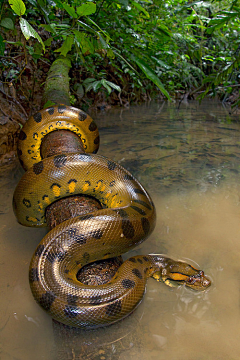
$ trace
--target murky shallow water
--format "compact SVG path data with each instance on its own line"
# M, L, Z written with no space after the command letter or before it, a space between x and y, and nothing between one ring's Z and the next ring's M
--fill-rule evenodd
M99 153L115 160L132 172L149 191L155 203L158 217L156 229L149 239L130 254L161 253L196 264L210 276L214 283L206 293L195 293L184 288L171 289L150 279L144 301L133 315L116 325L95 331L79 332L60 330L33 300L28 283L28 267L33 251L45 233L45 229L28 229L16 223L11 206L12 193L22 173L17 167L8 172L6 168L0 179L1 190L0 199L0 301L1 305L0 322L0 360L57 359L95 359L206 360L239 360L240 342L239 286L240 282L240 188L239 184L240 160L240 124L230 123L228 113L215 103L205 103L200 107L195 102L188 107L175 108L159 104L146 105L122 110L111 110L108 114L93 115L100 128L101 144Z

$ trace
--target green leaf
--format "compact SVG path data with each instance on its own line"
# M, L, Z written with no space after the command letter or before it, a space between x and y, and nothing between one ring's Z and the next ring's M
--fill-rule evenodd
M52 106L57 105L55 103L50 100L48 100L44 105L43 107L44 109L49 107Z
M97 81L92 84L92 87L95 93L100 87L101 89L102 84L101 80Z
M67 36L66 40L64 41L62 46L58 49L54 51L56 52L60 52L61 55L66 56L69 51L71 51L72 46L74 41L74 37L72 36Z
M45 46L41 38L35 30L29 23L28 21L21 17L20 20L20 27L23 34L27 41L30 37L33 37L37 39L41 44L43 48L43 49L45 53Z
M110 40L110 36L103 30L99 27L97 23L95 22L90 18L88 18L89 21L99 29L99 31L103 33L106 37L106 38Z
M167 99L171 101L170 95L164 87L161 81L160 80L150 67L141 59L134 57L134 59L136 63L144 73L148 79L152 81L160 90L167 98Z
M109 86L107 81L104 79L102 79L101 82L101 84L105 87L108 92L108 94L110 94L112 90L110 86Z
M14 30L14 24L11 18L3 18L0 24L1 26L7 28L5 29Z
M51 46L52 40L53 42L53 37L49 37L48 39L44 41L45 46Z
M81 32L77 30L74 30L75 38L77 42L80 47L83 54L87 53L85 52L90 52L92 55L94 52L94 47L91 41L88 37L88 36L85 32Z
M56 33L56 31L54 27L55 24L40 24L39 27L41 27L45 29L47 31L51 33Z
M94 78L86 78L83 82L84 85L87 84L94 82L96 79Z
M150 16L148 12L138 3L134 1L132 1L132 3L139 11L144 13L147 18L150 18Z
M171 66L170 66L161 60L153 56L150 57L153 58L158 64L160 66L167 70L170 70L171 68Z
M128 0L118 0L119 3L125 6L128 6L129 2Z
M106 79L106 83L112 88L118 91L119 92L121 92L121 90L120 86L116 85L116 84L111 82L107 80Z
M81 18L81 16L85 16L90 15L96 12L96 4L92 2L87 2L89 3L82 4L81 6L77 7L77 13Z
M74 8L70 6L66 3L61 4L63 5L63 7L71 17L76 18L77 18L77 15Z
M0 55L2 55L3 57L5 49L5 44L2 36L0 34Z
M20 16L24 15L25 11L26 11L26 9L25 5L22 0L9 0L9 4L13 11L19 16Z

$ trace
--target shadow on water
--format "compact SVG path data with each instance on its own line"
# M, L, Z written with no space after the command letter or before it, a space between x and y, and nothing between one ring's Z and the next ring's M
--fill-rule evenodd
M149 239L130 254L163 253L178 259L185 260L202 269L214 282L207 292L195 293L185 288L172 289L149 279L144 300L134 314L115 325L94 331L78 331L60 327L49 318L33 300L28 283L28 266L34 250L46 231L42 229L25 228L16 223L11 206L11 200L14 189L21 176L21 171L16 163L10 171L2 169L0 180L1 189L0 214L0 259L1 273L0 356L1 360L56 359L101 359L200 360L239 360L240 346L239 282L240 266L240 213L239 190L240 152L240 125L218 103L206 102L199 106L196 102L181 106L179 112L176 107L163 104L154 104L132 107L128 109L114 109L106 113L92 115L99 125L101 141L99 153L117 161L135 175L150 193L155 203L158 217L156 229Z

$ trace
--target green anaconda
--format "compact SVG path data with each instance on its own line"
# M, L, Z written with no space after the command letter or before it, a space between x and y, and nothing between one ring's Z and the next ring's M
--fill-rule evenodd
M125 317L133 311L143 298L147 278L151 277L164 282L170 286L182 284L197 290L205 290L210 284L210 280L204 276L203 271L195 269L190 265L158 255L135 256L124 262L109 283L97 286L84 285L77 280L76 276L80 268L91 262L116 256L126 252L146 239L153 231L156 219L155 207L148 193L138 181L125 169L115 162L104 157L94 154L98 150L99 138L97 127L91 118L82 111L72 107L56 106L41 111L29 119L19 135L19 158L26 171L16 188L13 199L13 206L18 221L23 225L40 227L46 225L45 212L47 206L57 200L75 194L84 194L95 197L103 205L103 209L65 221L50 231L39 244L31 260L29 275L31 290L37 302L55 319L67 325L85 328L102 326L113 323ZM41 159L41 141L48 132L65 129L75 132L82 140L87 153L83 154L76 153L51 156L45 159Z

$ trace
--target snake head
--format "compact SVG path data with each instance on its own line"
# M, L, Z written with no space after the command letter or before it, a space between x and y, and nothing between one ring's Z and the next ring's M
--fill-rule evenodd
M189 287L194 290L202 291L207 289L211 284L211 281L205 276L203 271L201 270L199 270L197 274L186 277L188 278L185 280L185 284L188 288Z
M210 279L205 276L203 271L199 270L188 264L184 262L180 261L176 261L169 258L162 257L155 257L155 262L158 263L158 271L151 275L158 281L162 281L167 285L171 287L175 287L180 285L184 285L194 290L202 291L207 289L211 284Z
M198 270L193 267L190 265L182 263L179 268L180 269L174 269L176 270L170 269L164 276L164 269L162 275L162 279L168 286L172 286L184 285L194 290L201 291L206 290L211 284L211 283L210 279L205 276L203 271L202 270ZM185 266L181 265L183 264L187 266Z

